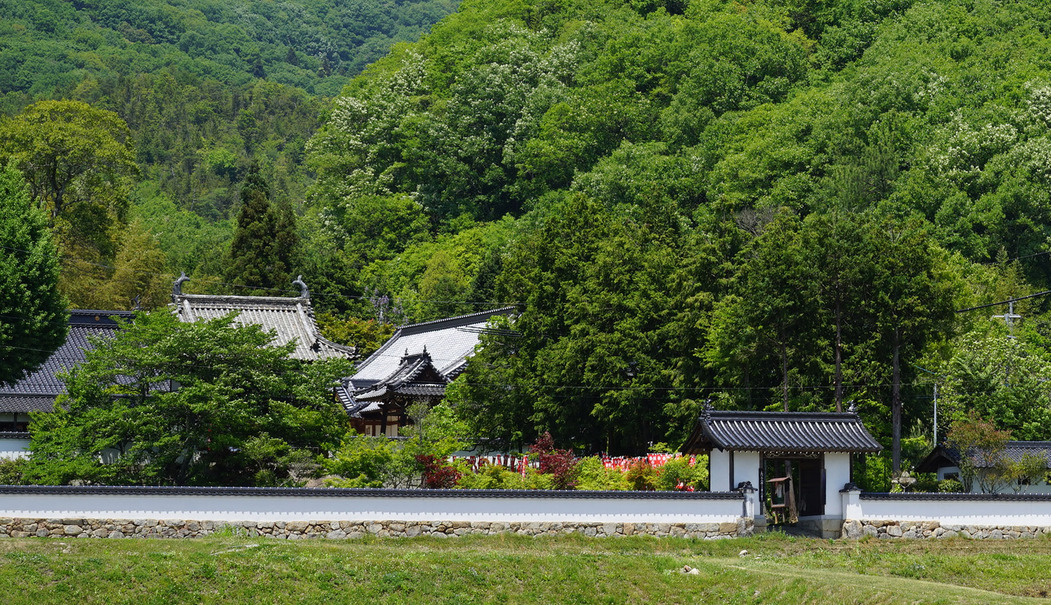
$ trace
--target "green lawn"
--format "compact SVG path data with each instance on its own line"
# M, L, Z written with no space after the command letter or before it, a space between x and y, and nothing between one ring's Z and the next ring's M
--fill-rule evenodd
M677 539L526 538L514 536L336 541L285 541L226 537L186 540L0 539L0 594L5 605L49 603L297 603L815 603L997 603L1034 602L1051 591L1051 540L982 542L957 539L942 541L822 541L768 535L757 538L706 542ZM699 574L681 573L686 565L700 570Z

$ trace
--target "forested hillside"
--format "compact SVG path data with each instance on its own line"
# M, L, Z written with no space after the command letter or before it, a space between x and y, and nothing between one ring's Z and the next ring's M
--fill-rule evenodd
M900 433L906 460L927 446L932 432L932 386L940 384L941 428L973 411L1024 439L1051 439L1051 354L1047 349L1049 298L1033 297L1013 306L1021 321L990 320L1007 307L956 312L1051 288L1051 40L1051 7L1042 1L946 0L468 0L416 43L401 44L353 78L390 41L420 30L453 6L439 3L197 2L143 4L8 2L3 7L0 61L8 119L0 127L0 145L34 183L22 136L47 107L27 105L41 96L79 99L124 121L107 134L134 154L134 171L116 150L106 168L74 189L127 193L85 196L80 210L52 211L60 248L89 264L63 263L63 280L82 305L146 299L162 305L165 286L180 269L190 273L195 291L284 291L266 276L305 274L329 331L343 341L374 347L390 323L427 320L512 304L521 311L512 328L485 335L488 346L449 392L479 433L519 446L550 430L559 446L635 453L654 441L680 442L706 399L723 408L834 410L853 403L886 446ZM264 246L229 248L236 218L243 240L282 242L280 255ZM100 300L84 284L102 279L114 284ZM279 267L260 276L236 267ZM887 477L876 458L869 476Z
M77 306L111 308L163 304L164 284L184 269L204 284L221 276L242 185L252 163L257 162L273 190L274 201L299 207L313 176L303 166L305 145L319 124L329 99L372 61L384 55L394 43L416 39L436 21L456 9L456 0L357 1L331 0L293 0L281 3L213 0L124 2L120 1L0 0L0 113L17 117L33 102L48 98L84 101L96 109L114 112L129 130L118 138L134 155L134 175L122 185L121 199L95 212L93 233L59 238L63 253L64 289ZM154 281L144 274L158 271L165 275ZM130 266L123 266L118 252L123 249Z
M596 449L639 450L649 441L681 439L704 399L747 408L840 409L853 399L888 446L898 416L907 448L931 437L931 384L941 382L943 423L974 410L1025 438L1049 438L1045 298L1016 304L1023 318L1010 339L997 307L963 314L954 311L1048 288L1051 132L1050 7L1034 0L834 1L507 2L473 0L417 43L399 48L350 83L308 148L308 164L319 178L309 201L326 238L309 258L314 275L351 276L359 293L386 295L410 319L421 320L508 303L519 304L518 337L496 334L454 390L480 429L519 444L546 429L561 443Z

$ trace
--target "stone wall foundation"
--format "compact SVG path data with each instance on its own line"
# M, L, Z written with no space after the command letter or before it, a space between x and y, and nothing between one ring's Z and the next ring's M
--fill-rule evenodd
M720 539L752 535L754 528L751 520L743 518L736 523L601 523L436 521L430 522L391 520L361 521L270 521L264 522L242 521L228 522L173 519L158 520L144 519L88 519L0 518L0 538L52 537L75 538L194 538L212 535L224 535L254 537L262 536L280 539L356 539L368 536L401 538L422 536L451 537L470 535L514 534L533 536L550 536L576 533L591 537L619 537L635 535L705 539Z
M883 539L897 538L918 539L964 537L970 539L1006 539L1035 538L1051 535L1051 527L1037 526L987 526L965 525L944 525L935 521L852 520L848 520L843 523L842 538L857 539L867 536Z

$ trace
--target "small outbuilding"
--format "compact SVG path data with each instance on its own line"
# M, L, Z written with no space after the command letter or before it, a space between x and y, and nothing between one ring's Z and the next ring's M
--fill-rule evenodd
M785 502L790 502L798 512L798 525L827 537L839 537L842 527L843 512L840 490L851 481L853 455L881 451L881 447L866 429L855 409L841 413L720 411L706 407L693 432L682 447L682 453L690 455L709 454L710 488L714 491L733 490L751 486L759 491L756 521L759 526Z
M973 478L964 477L960 470L961 456L959 451L945 444L941 444L934 448L916 467L917 472L935 472L938 480L953 479L961 481L965 490L974 493L982 493L983 484L994 492L1008 491L1024 493L1051 494L1051 441L1007 441L1000 455L1002 461L1015 464L1022 462L1024 458L1031 457L1043 462L1044 472L1038 477L1016 477L1012 479L991 476L997 470L993 467L1001 461L975 451L968 453L975 472L985 476Z

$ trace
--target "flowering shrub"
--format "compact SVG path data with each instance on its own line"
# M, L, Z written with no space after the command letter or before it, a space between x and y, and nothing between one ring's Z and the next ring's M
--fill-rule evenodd
M415 457L417 462L423 467L422 474L422 487L429 489L449 489L455 487L461 476L461 474L459 470L447 463L445 459L431 454L420 454Z
M553 489L565 490L576 488L576 478L577 460L571 451L555 449L552 436L546 432L530 447L530 451L538 456L540 474L551 475Z
M657 489L658 483L658 472L648 460L644 459L640 459L632 463L625 474L625 476L632 490L639 491L653 491Z

